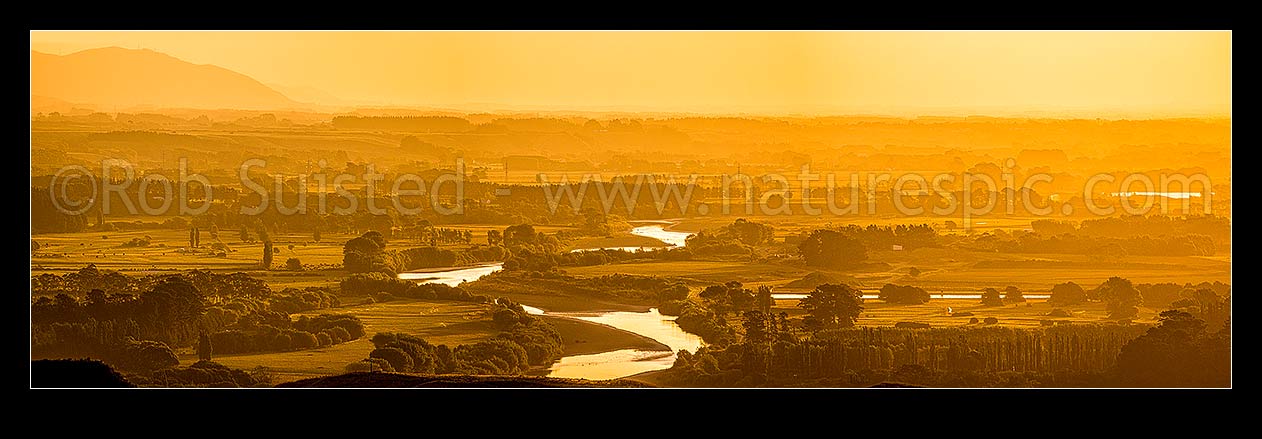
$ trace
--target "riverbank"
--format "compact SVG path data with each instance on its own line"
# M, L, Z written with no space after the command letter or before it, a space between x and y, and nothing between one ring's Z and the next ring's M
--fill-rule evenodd
M593 354L629 349L648 351L660 351L671 352L670 347L651 338L607 325L570 318L551 316L541 316L554 326L561 335L565 343L563 356L571 356Z
M624 299L618 301L578 294L573 294L576 287L557 280L526 278L515 276L485 277L473 282L462 285L462 288L472 294L479 294L491 297L505 297L516 302L544 309L553 312L578 313L595 313L617 311L644 312L656 305L645 300L639 303ZM588 294L597 294L599 290L589 290Z
M615 236L582 238L576 241L566 249L571 251L578 250L584 250L606 248L645 247L668 247L666 243L658 239L650 237L631 234L623 234Z
M342 373L347 365L367 357L374 347L369 339L377 332L402 332L422 338L433 344L445 344L451 347L463 344L471 344L491 338L500 332L486 314L487 305L464 302L402 299L395 301L356 305L315 311L300 314L310 315L333 312L355 315L364 323L367 335L360 339L326 347L297 351L251 353L215 356L215 361L233 368L250 370L256 367L266 367L275 374L276 382L287 382ZM653 351L670 351L669 347L644 336L602 324L567 317L543 316L561 335L565 343L563 354L567 356L584 355L630 349ZM180 356L181 365L189 365L198 360L197 355L190 350Z
M359 372L331 376L305 379L280 384L275 387L284 388L414 388L437 387L474 388L534 387L554 388L565 387L643 388L652 386L642 382L617 379L596 381L592 380L518 376L423 375L372 372Z
M659 369L640 373L621 378L622 380L640 383L652 387L674 387L667 383L668 378L671 373L669 369Z
M436 273L442 273L460 270L464 270L502 265L502 262L485 262L476 264L455 266L422 268L407 271L399 274L419 273L423 274Z

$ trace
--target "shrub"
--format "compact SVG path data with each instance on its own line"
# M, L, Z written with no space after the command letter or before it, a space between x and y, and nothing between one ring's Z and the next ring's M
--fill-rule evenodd
M344 328L340 327L329 328L329 333L335 344L353 340L359 337L352 338L350 333Z
M369 358L379 358L387 362L394 371L403 372L410 372L413 368L413 360L407 353L400 349L392 347L384 347L375 349L369 354Z
M923 289L912 286L904 286L893 284L887 284L879 291L879 299L889 303L908 304L920 304L927 303L930 299L930 295Z
M291 345L291 349L311 349L319 346L319 342L316 336L310 332L300 331L295 331L290 334L292 340Z

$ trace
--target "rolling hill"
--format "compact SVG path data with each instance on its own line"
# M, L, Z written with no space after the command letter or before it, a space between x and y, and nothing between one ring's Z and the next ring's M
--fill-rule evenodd
M140 108L181 108L269 110L299 109L306 106L246 75L217 66L193 64L165 54L145 49L138 50L113 47L86 50L66 55L54 55L31 50L31 95L107 108L127 109Z

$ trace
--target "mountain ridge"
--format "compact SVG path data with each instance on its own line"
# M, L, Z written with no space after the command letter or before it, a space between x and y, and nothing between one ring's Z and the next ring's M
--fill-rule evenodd
M116 46L83 50L65 55L52 54L31 50L31 95L107 108L185 108L208 109L283 110L302 109L311 105L299 102L245 74L212 64L195 64L167 54L147 49L127 49Z

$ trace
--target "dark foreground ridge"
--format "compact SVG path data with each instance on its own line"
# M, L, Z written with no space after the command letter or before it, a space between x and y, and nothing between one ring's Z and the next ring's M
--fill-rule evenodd
M418 388L433 387L490 388L503 387L552 388L575 387L623 388L654 387L645 383L622 379L599 381L541 377L511 376L418 375L376 372L354 372L340 375L299 380L280 384L275 387L288 388Z

